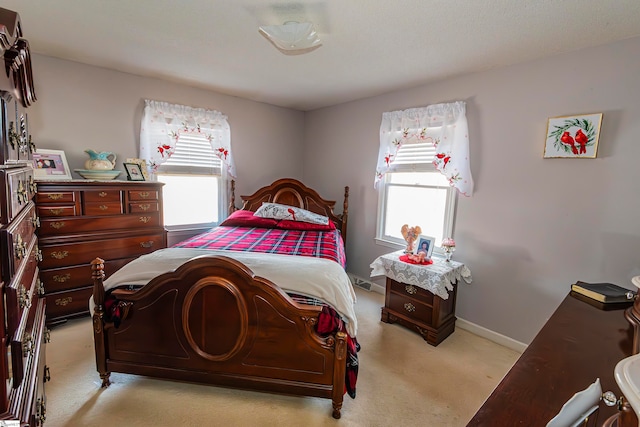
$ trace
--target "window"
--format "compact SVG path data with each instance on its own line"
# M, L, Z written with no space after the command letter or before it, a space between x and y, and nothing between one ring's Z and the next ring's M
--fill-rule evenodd
M377 238L380 243L392 246L406 244L400 232L402 225L407 224L411 226L420 225L423 234L435 237L436 245L435 252L441 252L439 248L442 238L452 236L456 199L457 195L455 189L451 187L447 178L434 168L433 161L435 150L431 142L427 143L405 145L398 151L395 162L395 171L387 173L379 186L379 197Z
M455 209L458 193L470 197L473 191L473 179L470 172L468 126L465 113L466 105L463 101L383 113L380 129L380 146L374 184L379 191L379 196L376 241L394 247L407 245L400 232L403 225L420 226L422 234L435 237L436 252L442 253L440 246L444 238L453 236Z
M201 228L215 225L226 216L227 202L227 177L235 177L230 145L230 131L226 116L216 111L146 100L141 129L140 153L150 166L154 178L166 184L163 188L164 222L169 229Z
M158 181L165 183L163 188L164 206L164 220L166 227L202 224L212 225L217 223L224 215L222 204L219 195L223 192L221 187L222 181L220 177L221 161L214 153L210 144L203 136L195 135L182 135L176 145L175 151L169 159L157 168L156 174Z

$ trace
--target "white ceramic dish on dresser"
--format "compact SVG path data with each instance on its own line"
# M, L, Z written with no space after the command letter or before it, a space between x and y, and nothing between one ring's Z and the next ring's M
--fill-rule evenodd
M74 169L74 171L84 178L94 180L111 180L115 179L119 174L120 176L121 171L113 170L94 170L78 169Z

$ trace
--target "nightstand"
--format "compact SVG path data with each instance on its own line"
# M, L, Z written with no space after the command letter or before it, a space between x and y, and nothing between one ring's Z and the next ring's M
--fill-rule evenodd
M385 305L382 309L381 320L386 323L398 323L420 334L429 344L436 346L454 331L456 318L455 313L457 290L457 285L460 279L468 283L472 280L470 270L462 263L454 261L447 262L434 256L432 265L417 265L404 262L399 259L404 251L398 251L378 257L371 265L372 271L371 276L386 275L386 286Z

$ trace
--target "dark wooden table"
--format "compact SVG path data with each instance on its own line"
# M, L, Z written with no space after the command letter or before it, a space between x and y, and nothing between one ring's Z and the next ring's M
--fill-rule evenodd
M573 394L586 388L599 377L603 391L611 390L619 397L621 393L614 378L614 367L622 359L632 354L633 329L624 316L624 309L604 310L595 307L568 294L548 321L467 426L543 426L558 413L562 406ZM601 401L598 418L599 424L616 413L616 407L607 407Z

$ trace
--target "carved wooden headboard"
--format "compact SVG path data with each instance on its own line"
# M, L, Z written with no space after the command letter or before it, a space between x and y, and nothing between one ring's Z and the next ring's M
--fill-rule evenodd
M290 178L284 178L276 181L271 184L260 189L250 196L240 196L243 201L242 210L256 211L264 202L276 203L298 207L326 216L333 222L341 233L344 242L346 243L349 187L345 187L343 207L343 211L340 215L335 214L334 209L336 202L324 199L314 190L306 186L298 180ZM231 191L231 202L229 208L229 213L235 212L235 182L232 180Z

